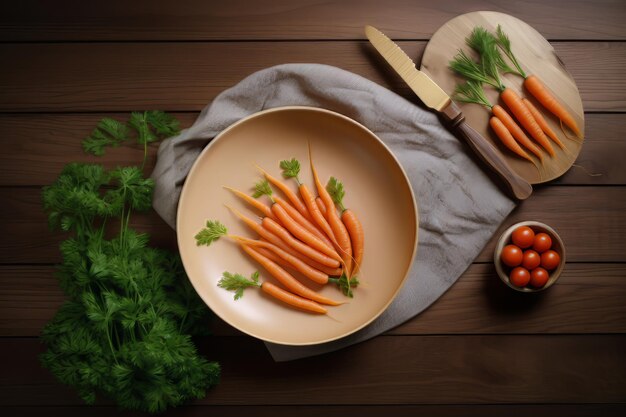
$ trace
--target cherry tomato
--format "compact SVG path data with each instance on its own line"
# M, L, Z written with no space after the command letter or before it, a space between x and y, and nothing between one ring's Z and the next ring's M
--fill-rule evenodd
M549 250L541 254L541 266L548 270L553 270L559 265L560 261L560 257L558 253L553 250Z
M522 267L515 267L511 272L509 277L512 284L518 287L523 287L527 285L530 280L530 274L528 270Z
M516 245L521 248L527 248L532 246L535 238L535 234L533 230L529 227L525 226L520 226L513 231L512 236L512 242Z
M504 264L510 267L514 267L520 265L523 259L523 255L522 250L518 247L514 245L508 245L503 248L501 255L501 259Z
M544 233L539 233L534 237L533 249L541 254L551 248L552 244L552 240L550 236L548 234Z
M530 285L536 288L542 288L547 282L549 278L549 274L547 270L541 267L538 267L530 272Z
M524 251L523 256L522 266L528 270L532 270L536 268L540 265L541 261L540 255L535 251L531 249Z

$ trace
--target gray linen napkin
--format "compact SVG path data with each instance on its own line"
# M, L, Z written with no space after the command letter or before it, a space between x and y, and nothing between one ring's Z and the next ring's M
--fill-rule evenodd
M162 142L158 152L158 160L152 176L156 183L153 207L169 225L174 228L177 205L183 183L193 163L205 145L222 130L242 118L264 109L288 105L302 105L326 108L343 114L358 121L373 131L389 146L407 173L418 202L420 223L418 252L409 276L397 298L381 316L367 327L345 338L316 346L288 346L266 343L275 361L285 361L330 352L374 337L410 319L425 309L444 293L469 266L514 206L514 202L505 196L468 154L470 150L445 129L434 114L415 105L394 93L362 77L335 67L316 64L285 64L256 72L221 94L203 110L194 124L179 135Z

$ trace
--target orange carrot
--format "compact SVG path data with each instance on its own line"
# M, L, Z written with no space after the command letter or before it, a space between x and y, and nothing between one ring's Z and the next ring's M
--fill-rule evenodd
M541 146L552 156L556 155L548 139L541 128L537 123L534 118L517 93L512 89L507 87L501 92L500 96L504 102L522 125Z
M512 51L510 40L499 24L496 29L496 34L494 38L496 42L514 65L515 69L511 68L507 66L507 72L515 73L525 79L524 84L525 88L548 110L563 122L579 137L581 137L581 132L572 115L556 99L536 75L532 75L528 76L519 63Z
M339 208L341 212L341 219L347 230L350 238L354 256L354 267L352 271L353 276L358 273L362 262L364 251L364 231L362 225L353 211L344 207L343 203L343 199L345 195L343 184L335 178L331 177L328 182L326 188L333 201ZM334 210L334 205L332 205L330 210Z
M322 240L318 238L288 216L287 212L280 206L274 203L272 210L275 215L280 221L286 229L303 242L315 249L335 259L340 260L342 259L333 248L325 244Z
M266 216L276 220L276 219L270 208L266 205L257 200L250 196L236 189L229 187L225 186L223 187L232 192L237 196L253 207L255 208Z
M331 257L313 248L294 238L287 230L271 219L266 217L262 220L263 227L270 231L281 239L291 247L297 251L317 262L329 267L334 268L338 267L340 264L337 259Z
M294 208L290 203L279 197L274 196L275 203L280 205L287 213L291 218L302 226L307 230L323 241L326 245L332 247L332 242L327 238L325 234L320 231L316 226L303 216L301 214L298 210Z
M326 314L327 310L314 301L301 297L284 290L269 282L264 282L261 286L261 288L264 292L285 303L303 310L321 314Z
M294 158L290 160L284 160L279 163L285 178L293 178L297 182L300 193L308 212L313 219L313 223L318 225L321 229L331 241L334 247L340 252L341 248L337 241L332 229L322 214L319 208L315 202L315 197L311 192L306 185L301 182L299 178L300 168L300 162Z
M291 202L293 205L307 220L312 221L312 219L304 203L300 199L295 192L292 191L288 186L278 179L274 177L262 169L263 168L258 167L264 175L268 181L280 189Z
M556 143L561 149L565 149L565 146L555 133L550 127L546 120L535 106L527 99L523 98L522 100L532 115L535 119L546 135Z
M306 277L319 284L327 284L329 276L322 272L311 267L297 258L284 251L278 247L270 243L258 240L249 239L244 237L236 236L232 237L246 245L261 249L261 248L268 249L290 264L295 269Z
M499 105L494 105L491 109L494 116L497 117L510 133L520 144L528 149L536 155L541 161L543 158L543 154L540 148L531 141L519 126L508 113L506 110ZM534 163L524 151L525 156L524 157Z
M515 140L507 128L498 117L492 116L490 119L490 125L501 141L507 148L515 153L520 156L534 163L534 162Z
M302 284L290 274L278 265L256 251L252 248L244 244L240 245L244 251L260 264L275 278L290 291L300 296L323 304L336 306L342 304L315 292Z
M327 217L327 212L326 207L320 197L317 197L315 201L318 206L320 210L320 211L325 218Z
M362 225L353 211L349 209L345 209L342 214L342 220L348 230L353 248L354 254L354 267L351 275L356 275L359 271L362 262L364 250L364 233Z
M336 211L332 209L335 206L332 198L320 180L314 165L312 157L311 147L309 142L309 160L315 185L319 195L325 206L331 208L327 212L326 218L331 228L339 247L340 255L343 260L346 274L349 278L351 276L352 260L352 248L349 235L345 226L340 219ZM324 219L314 198L312 204Z
M228 272L224 272L217 285L220 287L230 291L235 291L234 299L237 300L243 296L243 291L248 287L258 287L267 294L285 303L303 310L310 312L322 314L326 314L327 310L315 302L286 291L275 285L269 282L259 282L259 274L257 270L249 280L239 274L233 274Z
M301 260L314 268L323 272L330 276L337 276L341 274L341 270L339 267L339 262L333 260L329 261L334 265L329 266L322 264L295 250L276 235L261 225L255 222L242 214L234 208L229 207L247 226L258 234L262 238L279 247L285 251Z
M567 125L578 137L581 137L581 132L576 122L573 117L555 98L536 75L530 75L524 80L524 85L529 92L548 110Z

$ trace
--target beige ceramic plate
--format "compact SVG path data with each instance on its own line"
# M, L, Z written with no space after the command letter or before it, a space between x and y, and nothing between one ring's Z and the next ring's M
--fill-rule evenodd
M193 166L183 188L178 209L177 232L179 248L186 271L198 294L217 315L234 327L252 336L279 344L296 345L316 344L343 337L365 326L382 313L399 291L407 275L417 247L417 206L406 175L387 147L368 129L345 116L322 109L302 107L284 107L260 112L244 119L227 128L206 147ZM302 162L301 180L312 186L306 142L311 142L317 169L324 182L333 174L343 182L346 190L345 205L355 211L363 225L366 241L361 277L364 283L356 292L355 298L343 305L329 308L331 317L308 314L284 305L250 287L239 301L233 301L233 293L216 286L224 271L237 272L248 276L256 270L261 271L261 279L276 282L232 242L224 237L209 247L196 247L194 236L204 225L207 219L218 219L228 227L230 233L256 237L224 205L232 205L252 216L257 215L221 186L230 186L249 192L260 176L254 165L258 164L276 176L280 176L279 160L295 157ZM337 300L348 300L333 286L309 286ZM300 277L307 286L309 281Z

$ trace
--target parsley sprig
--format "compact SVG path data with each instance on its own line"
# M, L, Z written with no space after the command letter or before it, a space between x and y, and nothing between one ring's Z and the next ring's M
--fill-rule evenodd
M73 233L59 245L63 260L58 273L60 285L69 298L44 329L41 337L47 348L41 356L42 364L64 383L73 386L87 403L93 403L98 395L107 396L123 408L159 412L193 398L203 398L206 389L219 381L219 364L208 361L198 354L190 336L206 333L208 311L189 283L177 254L148 246L149 236L128 227L133 212L150 210L154 185L152 180L144 177L141 167L131 166L107 170L99 164L69 163L54 183L43 190L43 202L51 228ZM107 146L116 146L134 136L144 147L143 167L147 156L147 143L178 133L178 121L164 112L151 111L133 114L127 124L109 118L101 120L82 146L88 152L101 156ZM118 227L119 233L109 237Z

